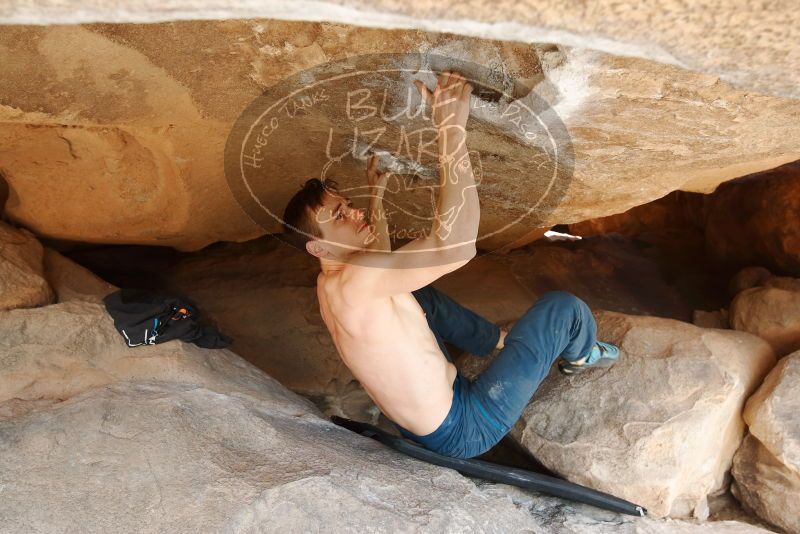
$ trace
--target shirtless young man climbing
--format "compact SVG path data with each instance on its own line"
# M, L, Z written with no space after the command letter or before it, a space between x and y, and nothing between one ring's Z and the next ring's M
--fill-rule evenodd
M284 214L286 236L320 260L321 269L316 286L322 316L342 359L380 409L404 435L441 454L465 458L481 454L498 442L512 427L556 358L561 357L559 368L564 374L613 363L619 353L614 346L595 341L596 323L585 303L566 292L545 293L508 333L428 286L440 277L463 266L475 256L480 212L478 195L466 145L466 130L472 87L458 72L444 71L432 93L421 81L414 82L427 105L438 134L440 186L431 232L392 252L381 200L387 176L377 171L377 157L370 157L367 170L372 222L331 184L312 179L289 201ZM473 383L463 378L451 362L444 341L482 357L501 349L494 361Z

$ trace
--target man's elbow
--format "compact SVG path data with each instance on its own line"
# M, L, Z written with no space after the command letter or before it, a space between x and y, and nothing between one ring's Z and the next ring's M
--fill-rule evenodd
M475 245L474 241L467 246L466 255L467 253L466 259L465 257L466 261L467 262L477 256L477 249Z
M473 241L473 243L463 245L450 249L440 251L437 263L448 266L448 270L452 271L464 266L477 255L477 250Z

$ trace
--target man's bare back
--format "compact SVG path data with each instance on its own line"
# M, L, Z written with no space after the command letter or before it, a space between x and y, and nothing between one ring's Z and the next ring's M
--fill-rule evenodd
M339 291L338 272L320 273L316 284L321 313L342 359L376 404L389 419L416 434L425 435L434 431L446 417L452 402L452 385L457 373L455 366L446 359L428 325L423 311L411 293L370 300L353 306L345 302Z

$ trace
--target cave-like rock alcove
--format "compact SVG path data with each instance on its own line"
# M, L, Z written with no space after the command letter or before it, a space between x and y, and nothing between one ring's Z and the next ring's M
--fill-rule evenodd
M591 7L531 3L339 1L223 5L175 0L162 5L38 1L0 5L0 532L653 532L800 532L800 27L793 6L669 5L641 2L633 9L603 0ZM511 430L480 459L554 475L643 505L650 516L635 518L501 484L486 482L410 458L329 422L335 414L399 433L338 353L317 300L320 260L285 241L281 216L288 201L308 178L330 178L361 208L372 209L370 195L360 195L371 153L386 174L387 242L396 250L431 229L445 173L415 79L433 88L445 70L458 70L473 84L465 140L480 206L476 256L460 268L436 277L433 286L496 325L509 327L549 291L568 291L589 305L599 338L620 347L616 364L565 377L554 365ZM130 347L117 330L102 300L122 287L182 296L197 306L206 322L234 340L227 348L207 348L181 339ZM497 359L446 345L459 375L473 382Z

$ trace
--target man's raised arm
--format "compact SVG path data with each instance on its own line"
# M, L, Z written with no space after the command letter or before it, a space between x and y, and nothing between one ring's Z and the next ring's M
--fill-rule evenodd
M414 82L432 110L432 119L438 131L439 141L439 173L440 185L436 211L429 239L435 247L454 259L464 259L464 252L473 248L477 237L480 217L479 201L473 172L466 144L466 124L469 113L469 100L472 88L460 74L445 71L440 77L433 95L421 81Z
M440 185L431 231L425 236L417 239L390 253L367 252L352 264L342 281L348 284L355 294L381 296L409 292L422 287L465 264L475 255L480 213L479 201L473 172L466 145L466 125L469 114L472 86L458 73L446 71L439 76L437 86L432 93L421 81L414 82L432 112L432 119L438 132Z

